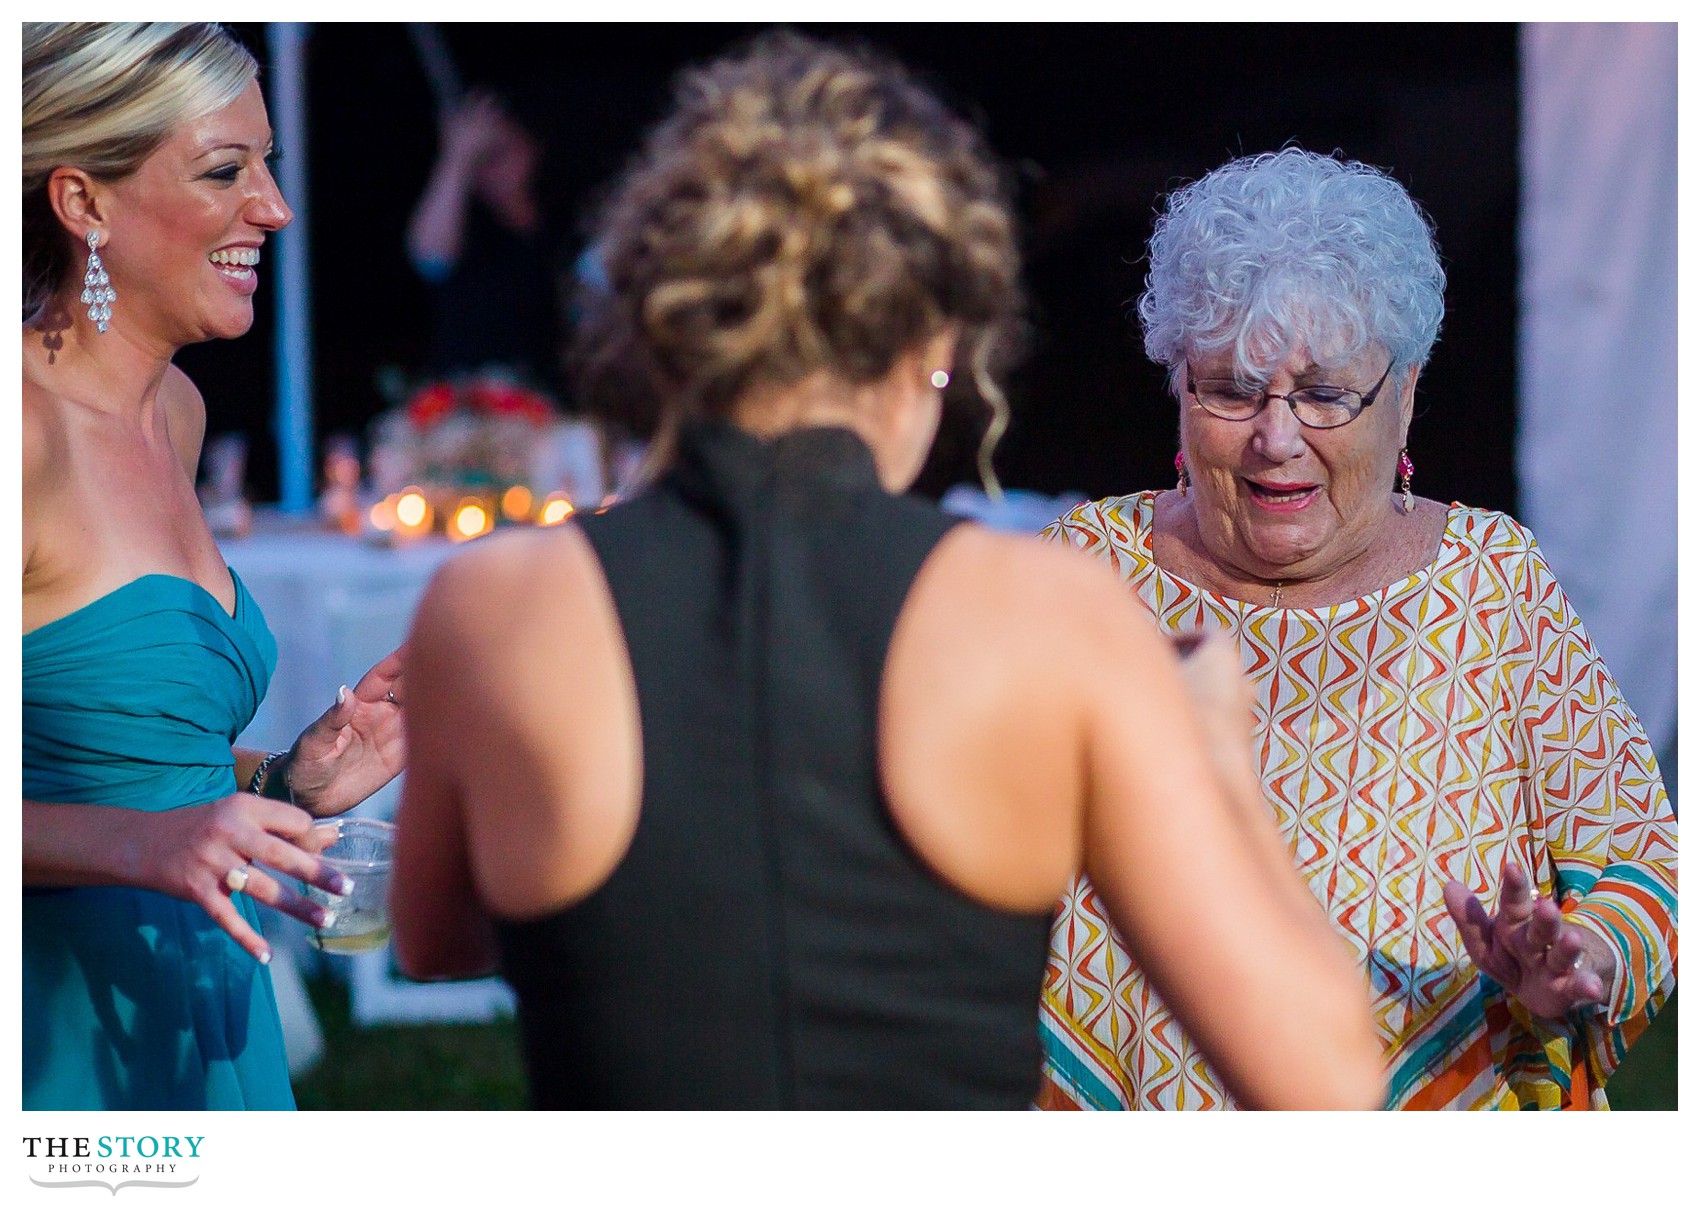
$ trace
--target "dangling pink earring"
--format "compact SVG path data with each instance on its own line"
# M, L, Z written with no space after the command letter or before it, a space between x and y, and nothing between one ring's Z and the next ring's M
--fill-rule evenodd
M1411 481L1414 470L1414 464L1409 455L1408 450L1402 449L1399 456L1398 469L1401 481L1400 488L1403 495L1403 503L1404 511L1408 514L1413 511L1414 502L1411 490Z
M1178 476L1177 489L1183 496L1187 493L1190 481L1183 454L1178 451L1175 457L1174 464Z

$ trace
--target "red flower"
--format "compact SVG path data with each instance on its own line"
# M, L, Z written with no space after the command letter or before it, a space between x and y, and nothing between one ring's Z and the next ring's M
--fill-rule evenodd
M553 407L547 399L539 394L509 383L488 381L475 384L468 390L468 402L475 411L496 417L513 417L537 424L547 423L553 416Z
M416 392L406 406L410 422L417 429L429 428L455 409L458 401L454 388L444 383L432 383Z

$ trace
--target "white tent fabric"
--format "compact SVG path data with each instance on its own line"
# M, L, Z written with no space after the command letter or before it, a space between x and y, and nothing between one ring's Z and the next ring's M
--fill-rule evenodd
M1520 381L1518 457L1522 520L1530 526L1628 701L1663 754L1675 740L1677 721L1677 28L1675 24L1530 24L1522 30L1522 167Z

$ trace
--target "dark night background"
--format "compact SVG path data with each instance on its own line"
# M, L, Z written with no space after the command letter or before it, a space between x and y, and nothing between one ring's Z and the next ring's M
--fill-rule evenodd
M1101 496L1170 482L1176 415L1158 369L1145 360L1130 307L1143 281L1142 252L1159 195L1234 156L1296 143L1390 169L1434 218L1448 278L1446 322L1419 391L1411 444L1421 494L1503 509L1514 509L1517 156L1517 34L1512 24L799 26L808 32L855 37L900 57L978 123L1017 177L1033 328L1029 354L1009 383L1015 420L996 461L1006 486ZM384 366L417 376L426 358L427 296L405 261L402 233L436 151L435 105L403 25L316 24L307 39L309 149L309 173L317 436L360 431L386 403L376 384ZM469 85L496 87L545 145L540 191L564 269L581 250L584 205L636 148L641 131L665 111L673 72L717 53L759 28L745 25L444 25L442 29ZM245 429L251 437L250 493L262 501L277 497L272 401L272 295L266 291L248 337L184 350L178 359L209 401L209 434ZM948 424L921 488L934 492L972 476L973 419ZM235 25L235 30L265 64L264 25Z

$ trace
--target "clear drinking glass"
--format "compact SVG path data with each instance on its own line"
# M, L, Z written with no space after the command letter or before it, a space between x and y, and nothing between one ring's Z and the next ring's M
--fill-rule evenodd
M395 826L386 822L359 817L315 826L314 832L336 830L336 837L319 852L320 861L352 880L353 890L343 897L311 885L302 884L303 895L333 915L323 927L309 927L308 940L313 947L335 954L354 954L375 950L387 944L392 930L388 904L388 891L392 866Z

